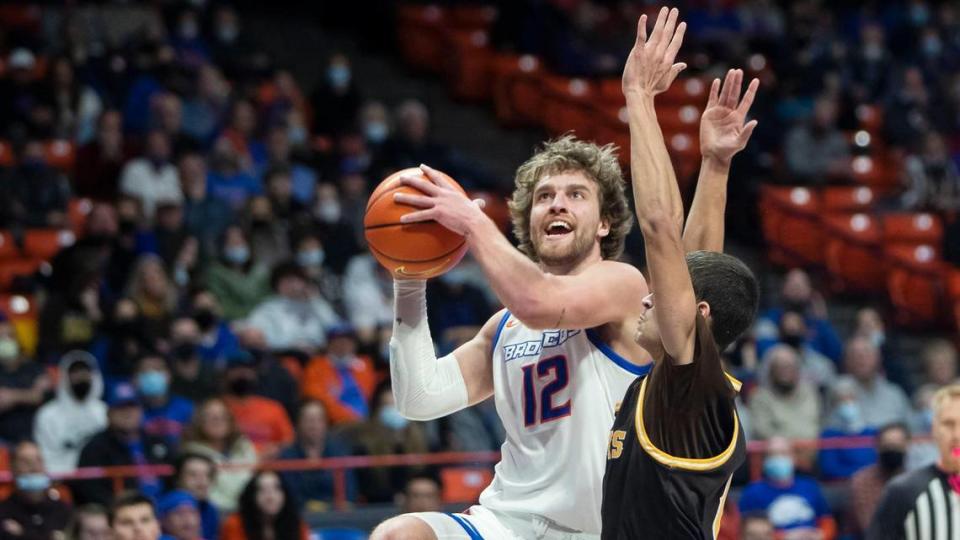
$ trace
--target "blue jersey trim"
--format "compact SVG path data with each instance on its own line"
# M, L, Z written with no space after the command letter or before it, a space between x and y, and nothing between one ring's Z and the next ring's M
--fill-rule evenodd
M484 540L472 523L461 517L450 513L446 514L456 521L467 533L470 539L471 540Z
M598 334L593 328L586 331L587 337L592 344L617 365L623 369L637 376L645 376L650 370L653 363L641 366L632 363L615 352L605 343L602 340Z
M491 353L495 352L498 344L501 333L506 324L510 317L511 313L507 310L498 325L491 348Z

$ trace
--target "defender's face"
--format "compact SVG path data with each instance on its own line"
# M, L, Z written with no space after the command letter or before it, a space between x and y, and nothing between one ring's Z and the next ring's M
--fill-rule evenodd
M643 311L637 321L637 327L634 336L634 341L655 357L659 357L662 350L662 345L659 330L654 313L654 294L650 293L642 299Z
M599 249L600 240L609 234L609 225L600 218L599 188L596 182L580 172L563 172L541 178L534 189L530 223L530 236L532 244L540 260L548 266L574 264L588 255L592 249Z

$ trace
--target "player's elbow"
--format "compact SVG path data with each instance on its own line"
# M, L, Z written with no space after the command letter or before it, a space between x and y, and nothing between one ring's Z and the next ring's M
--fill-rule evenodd
M682 215L673 215L672 213L662 209L656 209L646 212L638 218L638 224L645 238L657 237L672 238L680 239L681 232L683 221Z

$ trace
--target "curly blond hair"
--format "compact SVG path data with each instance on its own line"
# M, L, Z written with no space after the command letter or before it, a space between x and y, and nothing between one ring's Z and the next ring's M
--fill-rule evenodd
M515 189L509 204L514 233L519 242L519 249L536 261L538 256L531 240L530 221L533 193L539 180L546 175L568 172L580 172L598 184L600 218L608 222L610 227L609 235L601 239L601 254L604 259L616 259L622 254L626 237L633 223L633 216L629 209L625 191L625 183L617 156L618 149L613 143L602 146L577 139L572 135L566 135L560 138L545 142L540 150L518 168L515 180Z

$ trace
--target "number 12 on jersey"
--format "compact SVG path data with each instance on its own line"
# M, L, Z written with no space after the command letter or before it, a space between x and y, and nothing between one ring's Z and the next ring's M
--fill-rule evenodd
M523 404L525 427L531 427L571 415L571 402L569 398L563 404L555 404L554 399L556 394L568 386L569 382L569 372L567 358L561 355L543 359L534 364L522 366L523 378ZM537 390L538 383L543 383L538 394Z

